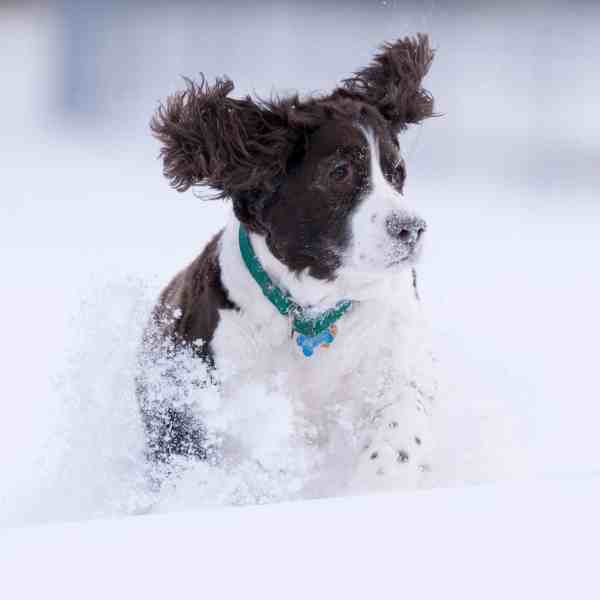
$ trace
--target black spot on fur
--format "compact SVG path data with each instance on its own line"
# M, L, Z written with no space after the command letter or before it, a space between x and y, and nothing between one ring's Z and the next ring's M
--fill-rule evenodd
M409 461L409 455L407 452L403 450L399 450L397 453L397 461L400 463L405 463Z

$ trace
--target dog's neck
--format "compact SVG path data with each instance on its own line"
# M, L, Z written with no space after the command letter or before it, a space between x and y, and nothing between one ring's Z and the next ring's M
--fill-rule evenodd
M337 279L333 281L321 280L311 276L306 270L295 274L287 266L275 257L269 249L264 236L252 233L250 238L255 254L263 268L268 274L275 285L289 293L296 303L305 307L313 307L317 309L324 310L334 305L341 299L345 291Z
M364 303L390 298L392 288L399 278L410 280L412 276L409 271L389 279L377 279L367 273L351 272L342 268L336 278L332 281L316 279L305 271L297 274L292 271L271 253L263 236L251 233L250 240L255 254L274 284L290 294L294 301L304 307L311 307L317 310L327 310L343 300ZM221 243L221 268L223 282L234 302L248 309L251 304L259 312L264 312L272 317L274 309L264 297L260 288L248 270L241 255L238 238L239 222L232 216L225 230Z

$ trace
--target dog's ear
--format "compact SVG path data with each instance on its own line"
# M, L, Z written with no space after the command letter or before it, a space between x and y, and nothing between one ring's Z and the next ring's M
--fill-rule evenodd
M150 124L152 132L162 144L161 155L164 165L164 173L176 190L183 191L194 185L205 184L216 190L216 197L224 197L247 192L256 193L272 191L275 182L285 171L287 160L296 143L297 132L288 119L298 98L292 98L275 106L255 101L251 98L236 99L227 97L235 86L228 78L218 79L211 87L203 76L198 84L186 78L186 88L170 97L159 107Z
M428 35L418 34L416 38L407 37L385 45L369 66L355 73L351 78L344 80L342 91L359 98L363 101L376 107L380 112L392 125L398 131L404 129L408 124L417 123L433 115L433 99L430 93L421 87L422 81L430 67L434 54L430 47Z

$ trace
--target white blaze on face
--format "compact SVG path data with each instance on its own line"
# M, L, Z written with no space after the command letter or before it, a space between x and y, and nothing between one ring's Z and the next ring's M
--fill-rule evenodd
M411 263L410 259L418 254L419 243L413 244L407 243L390 233L389 220L394 219L400 222L418 219L415 213L408 207L404 197L385 177L381 168L379 144L371 130L361 128L367 140L370 166L370 190L355 212L350 223L351 231L351 241L343 261L345 269L359 271L382 271L403 265L407 266Z

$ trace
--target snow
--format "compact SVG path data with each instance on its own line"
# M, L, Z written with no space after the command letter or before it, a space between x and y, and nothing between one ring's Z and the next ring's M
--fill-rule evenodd
M433 331L439 392L435 416L437 459L429 490L406 494L238 507L240 485L256 502L293 496L295 481L272 481L248 469L235 475L193 468L158 499L148 494L142 457L143 439L132 387L137 341L160 287L196 254L225 220L228 207L171 192L161 175L156 144L147 135L147 122L157 100L178 84L178 73L194 74L200 67L215 76L230 68L240 91L325 87L367 58L381 38L402 34L390 12L338 28L334 10L313 29L312 14L302 15L300 31L312 31L316 39L292 45L291 7L272 7L272 37L263 38L244 21L243 34L265 43L255 51L269 54L278 34L287 53L256 73L256 57L237 53L197 64L211 53L190 51L196 30L181 38L171 29L194 15L175 11L168 24L157 18L152 43L150 76L128 63L105 95L120 92L112 107L122 122L77 123L49 110L58 73L51 19L14 8L8 20L0 8L0 29L11 50L0 58L14 118L4 122L0 221L2 428L0 458L0 597L148 597L194 593L227 597L260 590L264 597L441 597L596 597L595 567L600 461L597 342L600 337L598 260L600 207L597 200L598 80L586 76L597 55L597 10L589 6L556 18L536 5L526 16L516 11L487 20L474 13L454 19L435 9L430 19L406 18L405 31L430 30L439 47L430 82L444 116L419 129L408 145L408 193L428 221L429 244L419 276L420 291ZM277 404L277 411L242 404L232 426L260 413L262 430L246 431L247 443L269 460L274 456L261 431L280 449L286 440L287 406L257 382L251 396ZM179 48L182 63L159 49L165 35ZM139 39L126 15L120 21L121 37ZM120 61L147 55L143 44L134 52L123 52L114 44ZM209 34L223 18L215 13L201 44L216 43ZM558 91L551 69L569 63ZM29 48L26 69L17 66L23 39ZM318 38L331 40L326 61ZM127 89L128 80L152 83Z
M590 478L409 493L178 513L7 530L0 538L0 596L6 598L145 598L215 597L220 598L461 598L465 599L526 598L594 598L600 593L596 566L600 523L596 514L600 496L600 479Z

